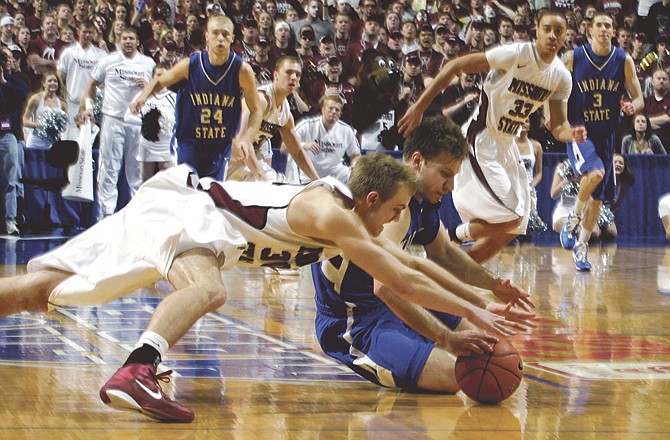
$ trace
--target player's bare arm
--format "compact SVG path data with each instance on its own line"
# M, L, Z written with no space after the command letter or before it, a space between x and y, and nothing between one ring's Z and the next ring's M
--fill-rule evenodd
M252 151L254 137L260 130L263 112L267 105L258 92L254 74L252 69L245 61L241 67L239 74L239 81L240 87L244 95L243 105L246 107L243 116L245 119L245 124L241 128L237 138L237 145L248 153Z
M456 356L477 353L492 352L494 343L499 339L479 330L454 331L449 328L432 313L420 306L397 296L385 285L375 282L375 295L381 299L403 322L425 337L435 342L437 346L445 349Z
M586 140L587 134L585 127L574 127L569 124L567 117L567 101L555 100L549 100L549 112L550 130L552 134L558 141L567 143L574 142L582 143Z
M517 323L516 330L528 330L535 326L531 321L536 317L532 313L513 307L515 302L500 304L489 300L475 291L469 286L461 282L451 273L447 271L429 259L415 256L403 251L394 243L382 238L375 238L374 241L379 244L388 252L403 264L423 274L436 283L446 292L468 302L474 306L505 317L509 320ZM458 314L447 309L447 313Z
M398 130L405 138L411 130L420 124L425 111L437 95L452 82L457 75L463 73L475 73L488 71L490 66L485 53L476 53L457 58L446 64L432 82L421 95L417 101L408 110L398 123Z
M141 93L137 98L130 106L131 111L136 115L144 105L147 99L158 90L168 87L188 78L190 58L184 58L169 70L159 77L153 78L144 88Z
M501 279L476 262L465 252L458 247L451 244L446 231L441 225L439 231L433 242L424 246L428 258L463 282L469 285L492 291L499 300L505 303L511 302L525 312L530 312L535 306L530 299L530 294L514 285L511 281ZM384 229L382 236L394 243L400 244L409 228L411 217L407 209L401 215L399 221L387 224Z

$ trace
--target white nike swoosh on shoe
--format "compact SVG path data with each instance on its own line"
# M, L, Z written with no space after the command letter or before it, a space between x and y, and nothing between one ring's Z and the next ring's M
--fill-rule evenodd
M135 382L148 394L155 399L158 400L162 399L162 395L159 390L155 392L146 387L146 386L136 379L135 378Z

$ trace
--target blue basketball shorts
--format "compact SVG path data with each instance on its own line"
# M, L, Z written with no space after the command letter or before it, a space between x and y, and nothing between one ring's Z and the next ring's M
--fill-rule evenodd
M357 314L356 308L352 308L353 318L339 318L317 310L316 324L317 336L324 352L347 366L362 377L381 386L411 389L417 389L417 384L426 362L434 347L434 343L403 323L386 305ZM453 331L460 323L462 318L444 313L432 312Z
M222 181L231 152L231 144L221 146L192 141L177 140L177 160L178 164L186 163L196 170L200 177L210 177L218 181Z
M614 171L613 160L615 141L615 132L604 136L596 136L589 134L589 138L583 143L578 143L574 142L566 144L569 159L573 168L578 175L582 175L599 169L604 171L604 178L592 194L592 198L605 201L613 201L616 193L616 179Z

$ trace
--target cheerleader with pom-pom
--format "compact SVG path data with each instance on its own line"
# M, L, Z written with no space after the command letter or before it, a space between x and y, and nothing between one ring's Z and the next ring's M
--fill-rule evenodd
M26 143L26 148L49 149L54 142L60 140L67 127L67 103L64 97L64 89L54 69L44 74L42 84L43 91L33 94L29 99L23 117L24 127L33 129L27 138Z

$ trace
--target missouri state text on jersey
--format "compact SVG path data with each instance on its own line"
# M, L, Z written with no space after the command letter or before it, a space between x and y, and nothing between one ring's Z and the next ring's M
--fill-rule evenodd
M501 117L498 122L498 130L503 133L514 135L518 134L522 126L527 120L531 113L549 97L552 92L544 88L513 77L507 90L520 98L515 100L506 116Z
M483 91L480 104L468 128L468 137L472 139L486 127L495 134L510 137L517 135L529 116L548 100L564 101L569 97L571 85L570 73L559 59L555 58L548 64L541 61L537 55L532 43L516 43L496 47L486 51L486 58L491 69L483 85Z
M177 97L175 133L177 140L184 140L213 143L218 145L231 143L239 128L241 109L241 89L239 83L239 71L243 60L237 55L231 52L228 60L222 65L213 66L209 61L207 51L190 55L188 79L185 85L179 91Z

